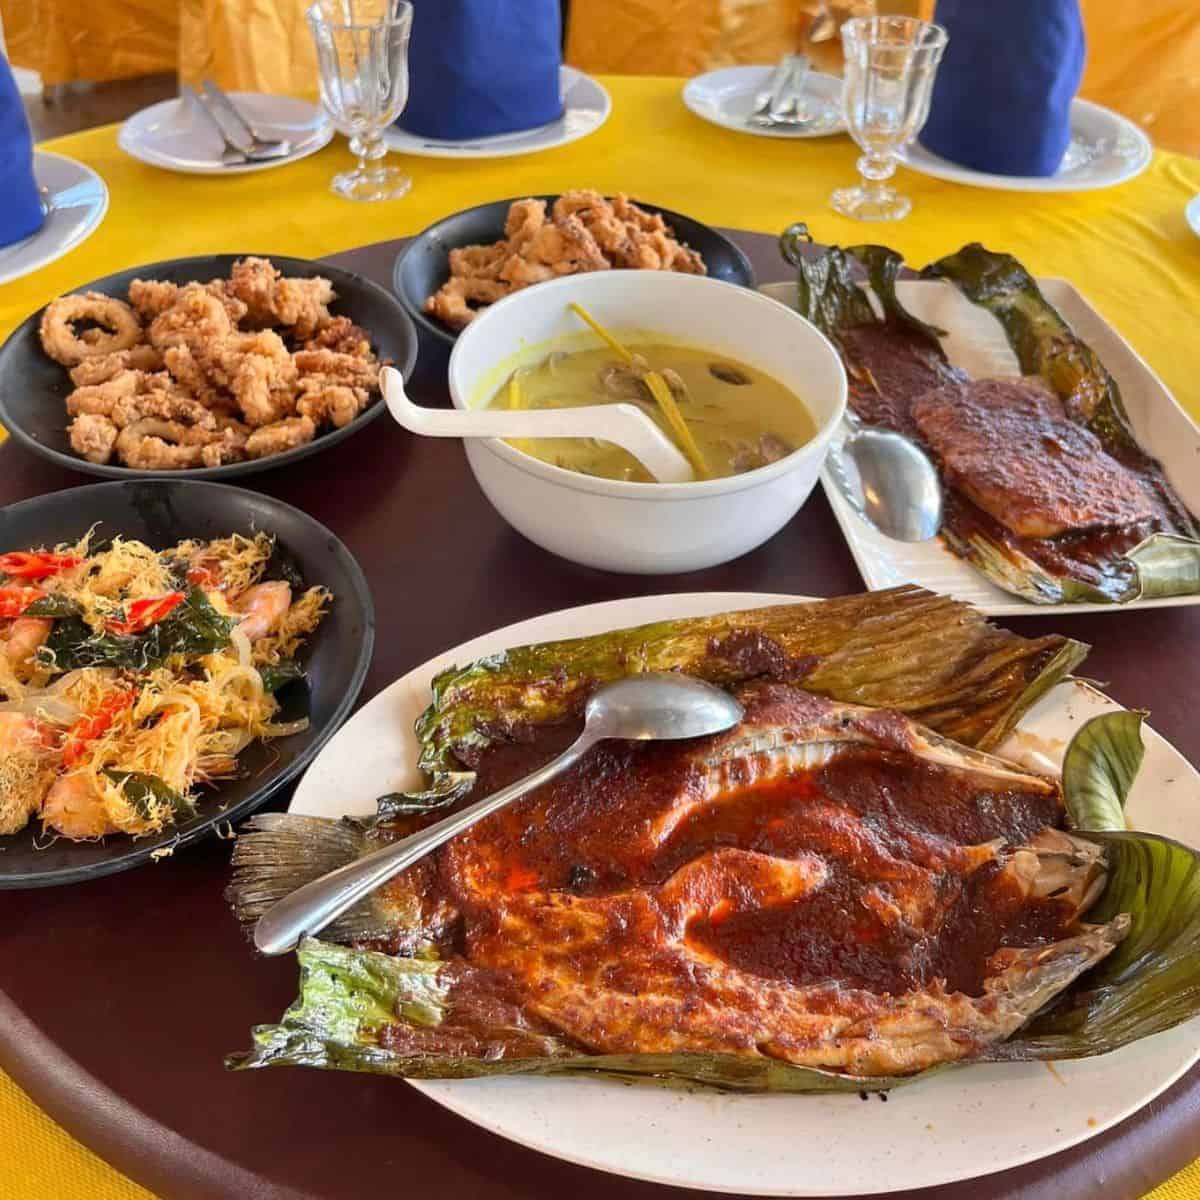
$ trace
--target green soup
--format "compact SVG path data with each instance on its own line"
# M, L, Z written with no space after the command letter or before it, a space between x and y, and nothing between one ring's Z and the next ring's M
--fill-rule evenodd
M669 424L642 376L648 368L663 376L712 477L725 477L766 465L799 448L815 435L815 423L799 398L772 377L746 364L698 349L665 344L635 345L633 365L625 363L609 348L554 353L536 365L519 367L489 401L492 408L550 409L623 402L636 404L678 445ZM617 480L653 482L651 474L626 450L602 440L582 439L526 439L509 441L515 448L554 465L577 472Z

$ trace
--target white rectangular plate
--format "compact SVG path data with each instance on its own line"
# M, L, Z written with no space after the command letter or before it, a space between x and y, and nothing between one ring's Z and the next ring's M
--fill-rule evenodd
M1170 482L1192 513L1200 512L1200 431L1149 366L1069 282L1052 277L1037 280L1043 293L1083 341L1093 349L1117 383L1139 444L1162 463ZM910 582L966 601L992 616L1121 611L1136 608L1200 604L1200 594L1136 601L1125 604L1069 603L1053 605L1033 604L1003 590L950 551L939 538L925 543L904 543L885 537L859 517L840 494L826 467L821 481L868 590L879 590ZM986 310L972 303L951 283L938 280L908 280L897 283L898 296L906 308L921 319L948 332L941 342L950 362L977 378L1021 375L1019 367L998 320Z

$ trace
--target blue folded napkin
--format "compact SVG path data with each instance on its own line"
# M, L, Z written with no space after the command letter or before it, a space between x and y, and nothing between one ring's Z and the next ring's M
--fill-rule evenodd
M1050 176L1057 171L1070 142L1070 108L1081 79L1087 50L1078 0L938 0L934 19L946 28L950 38L934 83L929 119L918 139L926 148L949 160L983 172L1020 176Z
M33 171L32 140L22 101L10 66L6 58L0 56L0 246L8 245L28 237L40 229L45 220Z
M409 56L410 85L408 105L396 124L420 136L443 140L466 140L536 127L558 119L562 114L559 79L561 59L561 0L415 0Z

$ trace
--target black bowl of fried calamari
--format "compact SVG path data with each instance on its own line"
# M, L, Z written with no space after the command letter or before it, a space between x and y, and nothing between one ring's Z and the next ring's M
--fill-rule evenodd
M0 351L0 421L20 443L66 466L109 477L187 475L204 478L247 474L301 458L343 439L380 413L378 375L384 363L410 374L418 350L415 329L401 307L384 289L355 274L301 258L212 255L141 266L100 279L57 299L22 323Z
M451 344L479 311L517 291L565 275L615 269L654 270L705 275L753 288L753 268L743 252L719 232L678 212L635 202L621 192L609 198L591 189L574 189L564 193L494 201L447 216L417 235L395 263L393 287L414 321L438 339Z

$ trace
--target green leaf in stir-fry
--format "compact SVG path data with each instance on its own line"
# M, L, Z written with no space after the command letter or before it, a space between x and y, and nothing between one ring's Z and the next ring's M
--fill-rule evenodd
M82 607L78 602L66 596L58 594L48 594L35 601L23 610L22 617L58 618L77 617L82 613Z
M193 588L182 603L167 616L141 633L125 636L95 633L80 617L70 617L57 621L46 643L38 651L39 661L57 671L103 666L143 670L160 665L174 654L192 658L212 653L230 644L230 632L237 621L218 612L201 589Z
M169 813L175 819L182 819L194 815L194 806L190 800L171 787L158 776L144 773L123 771L118 769L105 769L104 775L121 786L125 796L138 814L145 819L151 819L157 814Z
M1087 648L1063 638L1024 639L992 626L971 606L911 586L867 594L664 622L577 639L517 648L442 673L433 680L433 702L416 724L421 768L432 784L426 791L385 797L384 811L392 815L448 804L472 786L473 766L487 747L521 730L568 719L578 714L597 684L642 670L681 670L726 687L759 676L802 683L806 689L838 700L896 708L953 739L985 749L997 744L1033 701L1081 661Z
M285 660L273 665L266 665L259 667L259 673L265 690L269 693L274 694L288 684L304 677L305 673L303 668L293 660Z

